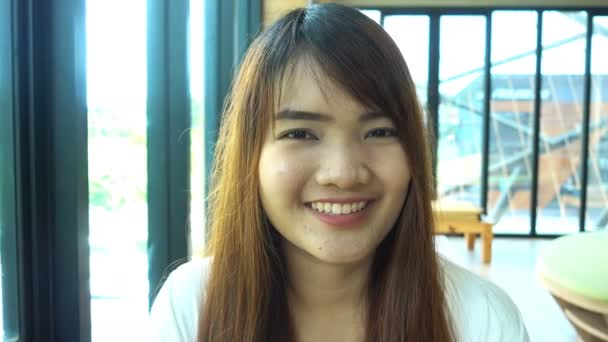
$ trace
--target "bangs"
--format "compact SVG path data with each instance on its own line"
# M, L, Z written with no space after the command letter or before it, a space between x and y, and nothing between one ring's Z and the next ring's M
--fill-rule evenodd
M322 92L327 98L331 98L329 85L336 86L367 108L384 112L391 118L399 129L400 135L413 127L406 127L413 122L421 122L421 112L415 89L405 62L397 46L387 33L375 22L363 14L341 6L314 6L291 13L271 27L261 39L267 43L259 48L269 51L265 63L271 77L272 108L266 108L270 121L274 123L274 115L279 109L285 82L289 80L296 66L302 62L316 80ZM325 15L326 10L332 10L332 15Z

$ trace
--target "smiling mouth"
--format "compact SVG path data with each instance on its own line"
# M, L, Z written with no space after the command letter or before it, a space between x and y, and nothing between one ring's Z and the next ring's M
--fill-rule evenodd
M308 207L317 212L322 214L334 216L350 215L361 211L369 205L370 201L357 201L359 202L345 203L314 202L306 204Z

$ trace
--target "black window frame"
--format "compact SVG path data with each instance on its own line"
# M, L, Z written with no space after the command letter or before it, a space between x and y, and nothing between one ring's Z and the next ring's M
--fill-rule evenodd
M18 341L90 341L90 309L88 229L87 135L85 40L85 0L8 0L11 7L11 53L13 116L14 208L17 264L18 322Z
M541 110L541 82L543 13L549 11L584 11L587 15L587 22L584 82L582 131L581 140L581 188L578 225L578 232L585 232L588 173L589 116L590 108L590 89L591 77L590 70L593 27L593 17L608 15L608 5L604 7L575 6L504 6L470 7L465 6L443 7L425 7L411 6L397 7L375 6L357 6L358 9L380 11L382 24L386 16L399 15L428 15L430 19L429 48L429 62L427 100L430 136L432 137L432 145L434 149L438 148L439 119L439 39L439 18L444 15L480 15L486 17L486 47L484 65L484 98L481 129L482 133L481 185L480 194L483 212L487 214L489 166L490 114L491 75L490 71L491 67L490 55L491 51L492 15L493 11L535 11L538 15L537 29L536 64L533 134L533 150L532 163L533 167L531 203L530 208L530 230L528 234L496 233L495 237L551 238L558 237L563 234L538 234L537 228L538 171L540 122L539 117ZM437 150L432 153L433 172L437 183Z
M91 333L88 204L86 69L86 0L1 0L0 5L0 57L10 62L0 65L0 123L4 133L0 137L3 169L0 175L3 277L5 327L16 334L14 341L82 342L91 341ZM187 33L188 1L147 0L149 31L148 52L148 117L152 122L148 130L148 143L157 154L148 152L148 169L153 182L149 188L149 217L153 223L149 227L149 280L151 292L161 284L161 277L171 263L188 255L189 177L189 138L186 134L190 124ZM244 51L261 27L261 0L202 0L206 9L204 47L207 54L204 79L206 104L205 143L207 154L205 173L209 175L221 108L236 67Z

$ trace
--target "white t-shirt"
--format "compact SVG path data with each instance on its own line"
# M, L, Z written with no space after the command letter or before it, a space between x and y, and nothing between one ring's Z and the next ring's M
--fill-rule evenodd
M455 321L458 342L529 342L527 332L519 311L507 294L495 285L488 281L440 257L446 278L446 293L449 307ZM180 266L171 273L155 299L150 313L149 342L195 342L201 301L203 284L206 283L210 266L210 259L196 258Z

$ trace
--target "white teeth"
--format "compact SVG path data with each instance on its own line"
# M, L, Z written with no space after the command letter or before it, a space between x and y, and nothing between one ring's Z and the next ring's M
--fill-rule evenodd
M347 204L342 207L342 214L350 214L352 210L352 205L348 204Z
M331 212L332 214L337 215L341 215L342 213L342 205L335 203L332 205Z
M315 210L322 213L327 213L333 215L345 215L360 211L367 206L367 202L361 201L362 202L350 203L343 204L337 203L315 202L311 203L311 207Z

